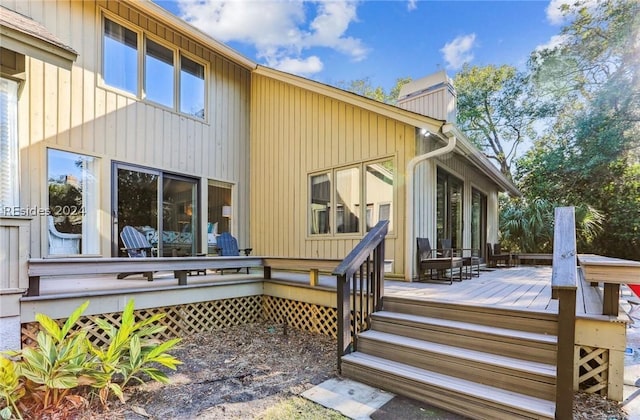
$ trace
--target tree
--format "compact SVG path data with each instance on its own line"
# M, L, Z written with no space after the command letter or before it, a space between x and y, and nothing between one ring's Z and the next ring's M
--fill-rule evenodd
M489 65L484 67L466 66L454 78L458 104L457 123L468 137L489 159L493 160L508 179L512 179L511 169L513 160L517 157L518 149L524 142L535 138L534 123L544 115L545 110L535 99L529 89L529 76L513 67L505 65L498 67Z
M385 103L392 104L396 103L401 89L403 85L411 82L411 78L407 77L396 79L396 83L393 88L392 87L388 94L383 87L373 87L369 78L367 78L354 80L349 82L338 82L335 86L341 89Z
M571 204L583 204L599 209L603 216L602 233L581 250L640 260L640 99L640 3L632 1L617 1L607 0L596 4L581 2L565 7L565 12L574 19L562 30L563 42L555 47L533 53L531 63L533 71L532 80L541 97L555 104L555 121L550 129L518 163L516 178L523 193L530 199L538 197L554 197L556 201Z

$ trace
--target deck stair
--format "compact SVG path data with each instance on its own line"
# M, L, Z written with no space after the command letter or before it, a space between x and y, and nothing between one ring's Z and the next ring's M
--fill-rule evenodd
M366 383L476 419L554 419L555 413L557 318L555 314L481 306L464 305L394 297L383 297L383 310L372 314L370 329L357 336L357 351L342 357L342 375Z

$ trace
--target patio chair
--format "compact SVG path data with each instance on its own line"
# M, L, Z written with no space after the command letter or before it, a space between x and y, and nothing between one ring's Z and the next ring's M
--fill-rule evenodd
M49 215L48 217L49 255L76 255L80 253L80 242L82 235L80 234L59 232L56 228L53 216Z
M253 248L247 248L239 249L238 244L236 238L232 236L229 232L224 232L218 236L217 241L218 256L239 256L241 250L245 256L249 256ZM249 274L249 269L247 266L247 274ZM221 268L220 272L223 274L223 270ZM237 268L238 273L241 268Z
M479 277L480 273L480 258L478 249L470 248L452 248L452 243L451 239L441 239L441 248L444 250L450 250L454 256L462 258L464 270L465 270L464 277L467 278Z
M462 281L462 272L463 262L462 258L454 256L451 249L445 250L432 249L428 238L421 238L417 237L417 258L418 282L423 281L428 279L426 273L429 269L428 280L448 281L452 284L454 277L455 269L458 269L458 280ZM451 276L447 277L443 275L447 270L451 270ZM436 277L433 276L435 271Z
M506 252L502 252L500 244L492 245L491 243L487 243L487 267L498 267L498 263L502 261L507 268L511 266L512 257L511 253Z
M130 258L141 258L153 256L154 249L146 238L146 236L132 226L125 226L120 234L120 237L124 245L123 250L126 251ZM117 275L117 279L122 279L128 276L136 274L142 274L146 277L148 281L153 281L153 272L140 272L136 273L121 273Z

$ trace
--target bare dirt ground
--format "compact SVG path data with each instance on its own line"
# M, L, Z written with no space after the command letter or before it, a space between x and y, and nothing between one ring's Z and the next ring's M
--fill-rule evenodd
M148 383L129 389L126 403L112 402L109 411L93 412L82 417L98 420L117 419L138 420L147 419L248 419L263 418L269 409L336 375L336 344L334 339L265 322L261 322L198 335L187 337L172 353L183 362L176 372L170 371L171 384ZM412 400L396 398L372 417L376 419L460 419L460 417ZM605 420L624 419L625 415L618 404L598 396L578 393L575 400L574 419ZM328 418L328 415L311 414L300 410L286 418Z

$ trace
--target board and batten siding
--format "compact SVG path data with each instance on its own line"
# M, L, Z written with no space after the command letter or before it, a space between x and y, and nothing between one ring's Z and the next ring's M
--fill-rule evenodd
M234 210L233 227L240 243L249 243L249 108L251 76L250 70L225 58L169 25L153 20L135 7L135 2L101 1L11 1L1 0L1 4L41 23L64 43L79 53L71 72L32 58L26 57L26 78L19 95L19 131L21 172L20 203L23 207L47 207L47 147L94 156L99 159L101 254L109 257L111 250L111 165L115 161L144 166L201 179L201 214L206 222L206 187L208 179L224 181L234 185ZM184 115L105 86L100 79L102 34L101 23L104 12L133 29L154 35L200 59L207 65L206 121ZM46 240L42 237L46 232L46 225L41 218L34 218L31 231L31 257L46 255Z
M460 155L454 152L424 161L418 164L415 171L414 182L415 199L414 203L415 225L415 236L429 238L433 247L437 246L434 242L436 237L436 209L437 173L438 167L463 181L463 248L471 248L471 211L472 189L476 189L487 196L487 242L493 243L498 241L498 190L495 183ZM430 138L422 137L419 148L421 154L436 150L445 145L441 141L435 142Z
M406 124L310 90L295 86L267 76L254 74L252 78L251 131L251 195L252 245L256 253L264 255L315 258L341 258L347 255L364 235L309 235L309 174L386 158L393 158L396 171L395 189L394 230L387 236L385 258L394 260L394 271L401 274L404 255L404 213L405 191L404 169L408 160L415 152L415 127Z

